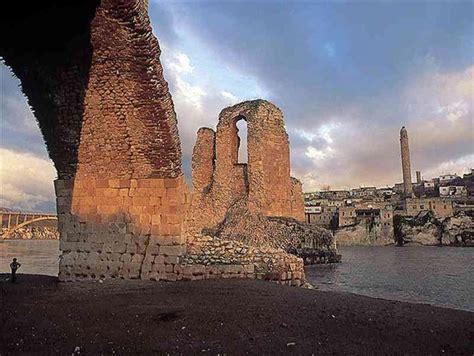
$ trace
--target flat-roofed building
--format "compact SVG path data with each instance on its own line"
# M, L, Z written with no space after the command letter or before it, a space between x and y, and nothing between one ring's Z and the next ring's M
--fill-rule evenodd
M452 216L454 211L452 201L446 199L438 198L407 198L405 204L405 213L410 216L415 216L422 212L432 211L437 217L445 217Z

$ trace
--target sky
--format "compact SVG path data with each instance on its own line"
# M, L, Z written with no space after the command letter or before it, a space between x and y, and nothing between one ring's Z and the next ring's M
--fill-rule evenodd
M426 179L446 173L464 173L474 166L474 2L370 2L234 1L190 2L149 0L149 12L153 29L162 49L161 59L176 109L183 152L183 169L190 178L190 159L198 128L204 126L215 128L220 110L238 102L260 98L271 101L283 111L290 142L292 175L301 180L306 192L324 188L345 189L368 185L381 187L401 182L399 135L400 126L407 126L410 143L412 171L420 170ZM0 64L0 131L0 205L18 209L51 211L55 210L52 180L57 174L47 154L40 131L15 78L4 64Z

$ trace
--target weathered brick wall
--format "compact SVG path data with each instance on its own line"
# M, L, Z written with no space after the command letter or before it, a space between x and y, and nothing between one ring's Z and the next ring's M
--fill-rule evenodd
M302 183L297 179L291 176L291 195L290 193L291 201L291 207L292 217L300 221L305 221L304 204L304 196L302 187Z
M147 13L146 3L142 1L124 1L122 7L114 0L104 0L98 8L91 24L91 43L94 49L89 74L88 86L86 91L83 120L76 177L125 178L168 178L181 176L181 152L176 117L168 87L162 73L162 67L159 60L160 50L157 40L153 35Z
M192 182L194 191L201 192L205 189L210 189L210 185L212 181L212 177L214 172L214 163L213 158L215 154L215 134L213 130L208 128L202 128L198 130L196 142L193 150L192 171Z

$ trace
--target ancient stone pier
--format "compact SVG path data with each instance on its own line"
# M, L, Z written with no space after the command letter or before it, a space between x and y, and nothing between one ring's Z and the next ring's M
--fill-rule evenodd
M2 18L2 33L9 33L0 50L1 55L21 81L23 90L37 118L51 158L58 172L58 178L55 183L57 202L61 257L59 276L60 280L107 277L176 279L173 268L184 251L183 224L187 201L187 188L181 171L181 151L175 112L159 59L160 49L151 29L146 2L137 0L104 0L73 2L52 1L9 13L7 18Z

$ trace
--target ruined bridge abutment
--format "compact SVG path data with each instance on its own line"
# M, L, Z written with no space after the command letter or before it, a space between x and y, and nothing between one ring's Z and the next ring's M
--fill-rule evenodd
M249 170L234 164L236 141L230 149L224 142L235 127L236 107L223 110L217 133L201 130L197 142L209 141L210 145L202 148L202 165L193 160L193 179L196 192L189 192L182 173L180 142L172 99L163 76L158 42L152 33L145 0L88 0L71 2L52 0L23 8L21 3L16 3L17 10L0 14L0 32L6 37L1 41L0 55L21 82L23 91L37 119L49 153L58 173L55 183L61 255L59 278L64 281L94 278L134 278L164 280L244 277L273 279L280 282L299 285L304 278L301 260L280 250L256 247L249 248L237 242L225 241L201 236L190 213L193 199L199 202L201 190L215 178L215 193L225 202L214 219L223 217L224 208L231 203L231 190L248 192L250 205L254 204L268 215L303 214L301 199L300 212L288 207L292 200L290 190L296 187L295 197L301 198L301 186L289 177L289 154L288 141L280 110L268 103L239 108L239 115L246 118L252 131L262 133L249 140ZM229 185L224 182L227 168L238 177ZM214 164L214 145L220 166L215 169L204 166ZM264 136L264 125L275 128L271 136ZM263 150L279 153L278 160L263 154ZM213 263L205 257L213 253ZM277 182L276 186L267 185L273 181ZM256 186L269 188L255 190Z
M106 277L141 278L152 275L156 278L174 279L173 266L185 250L183 235L184 213L188 195L181 168L181 152L175 112L159 59L160 49L157 40L152 34L145 1L126 1L104 0L98 1L63 2L55 1L34 5L32 9L19 10L26 18L2 19L2 33L10 34L1 49L1 56L21 81L23 90L36 116L50 155L58 172L58 178L55 183L62 256L59 277L63 280Z

